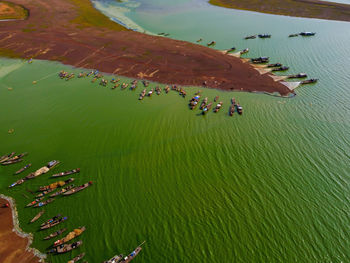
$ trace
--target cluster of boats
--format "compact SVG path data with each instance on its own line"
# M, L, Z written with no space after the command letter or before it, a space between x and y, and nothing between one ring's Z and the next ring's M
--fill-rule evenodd
M254 34L256 35L251 35L244 37L245 40L252 39L256 39L257 37L265 39L263 38L271 38L271 34L257 34L259 35ZM314 32L299 32L301 33L290 34L289 37L296 37L300 35L301 36L313 36L317 34Z
M260 38L271 38L271 35L269 34L259 34L257 35L250 35L245 37L244 39L246 40L250 39L254 39L258 37L257 36Z
M23 153L16 155L16 153L14 152L11 153L6 155L1 156L0 159L0 164L6 166L4 165L9 165L21 162L23 161L23 157L27 155L29 153ZM18 174L22 172L26 169L30 167L31 165L30 163L23 168L15 173L16 174Z

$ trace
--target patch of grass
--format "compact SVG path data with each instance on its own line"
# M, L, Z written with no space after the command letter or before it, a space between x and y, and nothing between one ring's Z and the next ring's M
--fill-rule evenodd
M20 20L25 19L28 17L29 13L29 11L22 6L6 1L0 1L0 20L12 19L17 20L22 19Z
M76 8L79 14L80 15L70 22L77 24L79 28L80 27L96 27L109 29L117 31L124 31L129 30L124 27L112 21L107 17L94 8L90 0L69 0L78 8Z

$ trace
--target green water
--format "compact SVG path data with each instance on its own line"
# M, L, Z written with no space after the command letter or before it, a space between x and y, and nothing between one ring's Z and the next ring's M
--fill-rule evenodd
M53 231L65 226L70 230L84 224L88 229L81 237L84 243L82 247L71 253L50 258L53 262L63 262L84 251L89 262L100 262L118 253L128 253L143 240L147 241L141 253L133 262L318 262L347 262L349 258L349 185L350 129L349 60L349 23L343 23L260 15L248 12L221 9L222 25L227 25L223 16L245 19L239 26L258 27L255 31L261 31L262 25L252 22L250 15L264 19L273 35L272 40L243 42L244 30L236 32L237 37L215 30L216 26L206 31L199 25L195 34L185 30L167 30L173 37L196 40L198 36L218 41L218 49L238 43L240 47L250 46L253 55L267 55L289 65L295 72L304 71L321 80L317 85L298 88L296 98L285 99L264 95L203 89L203 95L212 99L219 94L225 105L218 114L199 115L199 110L190 111L187 106L188 101L173 92L138 101L141 83L137 91L110 89L91 83L89 78L60 81L56 73L62 69L79 73L80 69L73 69L56 63L39 61L29 64L16 60L0 59L0 155L13 151L30 153L25 160L33 164L32 168L19 177L11 175L23 164L0 168L0 192L14 197L17 201L21 226L24 230L35 234L34 246L44 251L53 241L41 241L50 231L36 232L40 222L59 213L70 218L61 226L56 226ZM81 167L81 173L74 176L77 184L93 180L93 186L75 195L59 198L45 208L46 214L34 225L26 224L40 209L22 208L31 201L22 195L32 196L25 189L33 190L56 180L48 178L53 173L71 169ZM6 186L54 159L60 160L61 164L48 174L9 190ZM318 33L315 38L287 40L285 35L294 30L298 30L303 26ZM244 107L244 115L229 117L227 113L230 99L234 96ZM156 23L153 28L141 25L151 32L165 31L167 24ZM204 22L203 17L192 15L192 21ZM190 96L198 88L187 88ZM12 128L16 131L10 135L7 131ZM292 20L287 31L283 28ZM169 24L173 17L168 13ZM33 86L32 80L40 80Z

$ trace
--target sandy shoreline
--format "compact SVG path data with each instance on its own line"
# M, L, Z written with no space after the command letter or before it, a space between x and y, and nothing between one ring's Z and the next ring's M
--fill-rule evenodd
M44 262L46 255L35 249L30 247L31 243L32 245L33 238L32 234L23 232L19 226L18 216L16 207L14 199L0 194L0 219L1 223L0 228L0 262L13 263L19 263L17 262L25 263ZM5 208L3 204L10 203L10 208Z

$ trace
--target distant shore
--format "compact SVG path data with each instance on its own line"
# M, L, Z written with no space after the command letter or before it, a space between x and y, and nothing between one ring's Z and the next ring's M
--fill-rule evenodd
M236 9L252 11L270 14L283 15L288 16L310 18L314 18L330 20L345 21L350 22L350 5L346 4L331 2L316 0L263 0L265 1L247 0L242 1L240 0L209 0L210 4L222 7Z
M31 234L27 234L23 232L19 227L16 208L13 199L2 195L0 195L0 258L0 262L13 263L32 263L43 262L43 258L47 257L35 249L29 247L31 244L33 238ZM5 204L9 204L9 207L6 207Z

